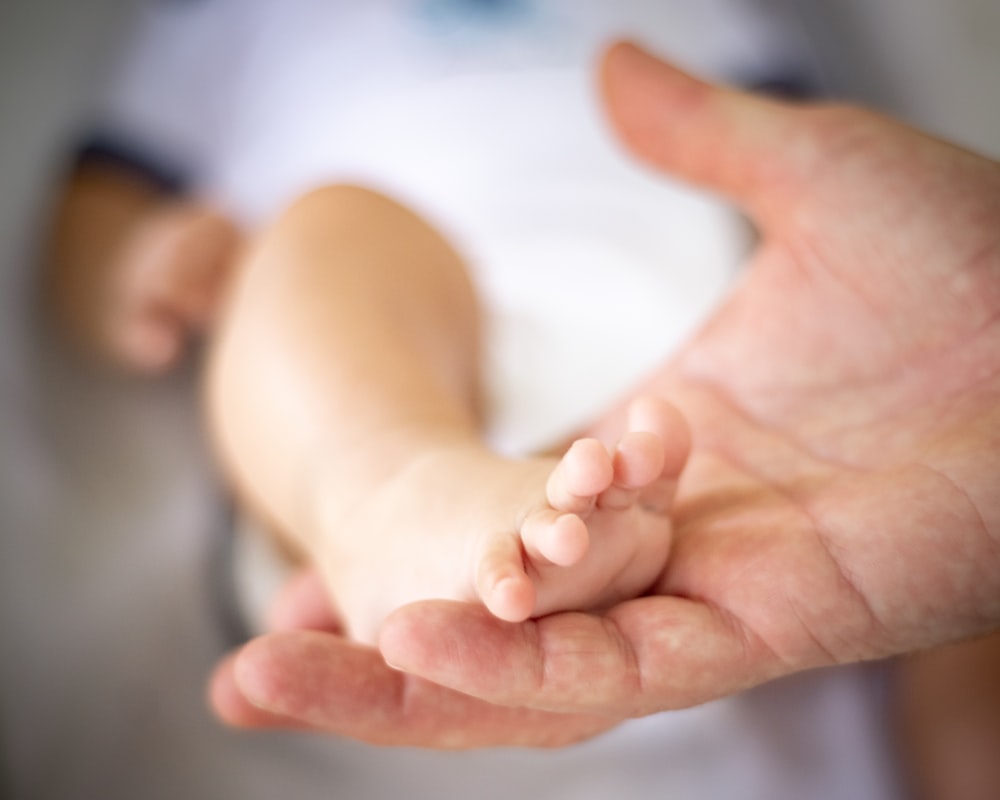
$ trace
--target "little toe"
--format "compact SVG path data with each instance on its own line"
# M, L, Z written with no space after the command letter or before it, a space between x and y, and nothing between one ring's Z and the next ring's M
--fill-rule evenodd
M476 590L487 609L497 618L512 622L520 622L529 618L534 609L536 598L535 588L524 568L520 539L515 535L506 534L492 537L486 545L480 556L475 575Z
M597 439L579 439L572 444L551 474L547 483L547 498L550 505L561 512L585 513L592 507L596 496L612 484L615 471L611 456Z
M521 528L521 539L528 556L537 566L551 564L567 567L578 563L585 555L589 546L589 532L583 520L576 514L560 512L554 509L543 509L528 516Z

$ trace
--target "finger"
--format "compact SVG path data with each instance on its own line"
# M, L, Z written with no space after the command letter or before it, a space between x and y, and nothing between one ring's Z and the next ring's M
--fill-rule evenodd
M111 345L117 357L125 364L144 373L155 374L165 372L177 362L182 352L185 335L182 324L170 311L151 303L148 307L135 309L123 317L112 333Z
M220 662L213 673L209 682L207 693L208 703L220 719L227 724L239 728L309 729L304 723L265 711L252 704L244 695L236 682L235 671L236 654L231 654Z
M618 43L607 51L602 66L602 87L607 111L620 137L639 157L678 177L720 191L747 206L759 206L797 185L801 177L808 173L815 154L795 105L707 83L655 58L632 44Z
M560 746L585 739L613 726L619 719L579 715L558 715L496 706L390 669L376 651L349 642L339 637L319 632L284 632L261 637L246 646L217 679L219 686L213 693L213 704L224 720L246 727L287 727L294 724L375 744L460 749L501 745L541 747ZM223 694L236 691L237 700Z
M188 203L184 203L161 213L159 236L151 237L150 246L154 251L146 254L146 273L143 277L150 291L188 324L197 327L206 323L211 315L238 248L240 232L231 221L210 209Z
M406 672L497 704L569 712L636 716L695 705L760 683L786 671L781 662L733 618L706 605L680 597L648 597L626 602L602 617L576 613L559 614L517 625L500 622L479 607L443 601L425 601L398 609L384 623L378 643L388 662Z
M342 626L335 612L319 570L314 568L306 568L293 575L282 588L269 610L267 617L267 626L269 631L296 630L318 630L336 633L342 632Z

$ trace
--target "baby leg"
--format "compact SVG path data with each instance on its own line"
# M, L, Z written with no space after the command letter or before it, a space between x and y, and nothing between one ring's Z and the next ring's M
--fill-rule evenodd
M215 439L230 476L249 504L289 535L290 542L318 565L349 634L372 642L384 617L405 603L434 598L484 602L497 615L510 621L563 609L600 607L645 590L662 570L670 544L669 510L675 481L687 456L688 430L676 411L653 397L635 402L629 429L612 453L595 441L579 441L561 458L508 459L489 450L482 437L477 405L477 313L474 293L460 259L424 221L386 198L354 187L327 187L298 202L259 243L241 269L215 339L208 394Z

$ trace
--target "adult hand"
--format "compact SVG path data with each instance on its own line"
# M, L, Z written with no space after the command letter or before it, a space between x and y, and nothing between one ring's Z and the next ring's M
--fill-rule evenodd
M644 713L696 703L795 670L899 653L987 630L1000 622L1000 166L867 112L836 106L794 107L704 85L629 47L618 47L608 57L605 74L608 104L621 136L644 158L664 170L731 196L761 228L761 242L743 280L713 319L650 386L679 404L693 426L694 454L679 491L674 552L656 595L623 604L602 617L561 614L521 628L489 625L469 610L445 606L403 609L384 626L383 654L403 669L495 702L563 710Z
M694 455L679 487L674 550L667 570L653 595L623 603L602 615L560 614L513 627L475 607L438 601L402 608L387 620L379 643L387 660L411 674L509 708L604 714L611 720L695 704L798 670L904 652L991 629L1000 623L1000 173L1000 166L872 114L840 106L793 106L703 84L623 44L609 52L604 71L607 103L621 135L639 155L666 171L726 194L743 207L760 228L762 240L744 279L712 320L649 387L681 405L694 429ZM349 734L372 723L361 708L332 708L317 689L348 677L340 664L303 663L303 639L263 640L240 656L240 668L256 676L239 687L255 702L296 715L311 702L324 708L311 722ZM470 704L463 730L474 731L482 724ZM610 435L619 423L615 414L595 432ZM547 717L571 730L579 717ZM396 710L406 703L385 693L382 699Z
M285 728L337 734L379 745L404 745L452 749L498 746L556 747L589 738L620 723L621 717L587 714L556 714L530 709L501 707L389 668L376 650L345 640L329 602L319 573L308 569L292 580L278 599L269 621L272 632L254 641L219 664L211 682L208 699L218 715L230 725L246 728Z

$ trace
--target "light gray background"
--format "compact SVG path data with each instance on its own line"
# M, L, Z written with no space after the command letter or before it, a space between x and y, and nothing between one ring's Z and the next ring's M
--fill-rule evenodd
M69 367L41 354L36 337L33 292L36 223L44 213L49 183L71 134L83 121L88 99L108 65L109 49L131 5L125 0L0 0L0 621L3 625L0 654L0 754L16 760L17 770L58 770L59 759L72 758L77 746L45 730L45 704L37 708L37 726L24 727L35 711L18 704L18 696L30 683L51 670L86 668L86 641L81 640L80 664L48 663L46 637L73 636L90 614L116 614L115 609L67 609L59 615L22 607L24 582L44 579L72 598L74 521L72 496L54 496L46 490L70 474L87 495L111 504L128 492L130 474L148 477L165 462L183 465L187 478L176 491L190 502L211 482L198 441L194 410L185 399L185 377L155 391L140 383L104 379L82 385ZM859 97L970 146L1000 157L1000 2L990 0L787 0L790 9L817 39L832 82ZM62 526L67 547L50 550L53 537L40 535L43 526ZM196 515L178 520L193 535L210 520ZM32 658L10 658L11 648L34 648ZM136 442L161 449L155 459L134 446ZM157 440L146 439L149 419L157 420ZM96 446L104 455L86 460L78 455ZM145 408L139 417L126 410L137 403ZM59 785L55 774L35 785ZM213 647L203 643L207 666ZM133 404L119 405L123 390Z

